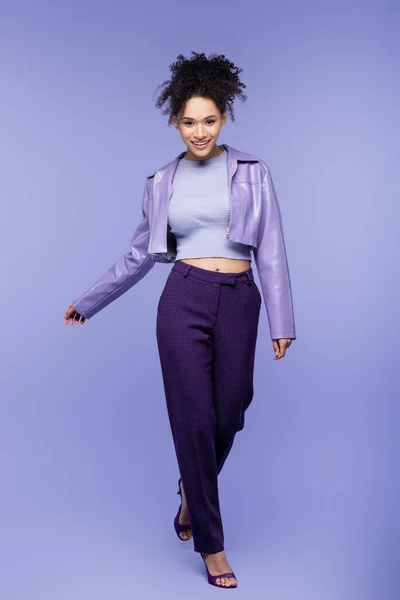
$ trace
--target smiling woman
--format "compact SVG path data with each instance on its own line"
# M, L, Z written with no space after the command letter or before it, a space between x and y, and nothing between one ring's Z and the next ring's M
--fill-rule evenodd
M227 112L234 119L232 104L236 96L245 101L244 86L238 76L241 71L223 55L193 54L188 60L182 55L170 66L172 77L163 83L164 89L155 104L160 108L168 101L164 114L169 113L168 125L174 124L187 150L146 178L142 204L142 218L130 240L130 249L90 288L69 306L64 316L66 322L77 322L76 317L90 318L141 280L157 262L174 262L157 305L156 334L168 414L180 476L178 484L181 503L173 523L178 536L183 542L193 538L194 549L204 560L209 584L230 589L237 586L237 580L226 559L218 489L218 476L231 450L236 434L244 428L245 414L254 396L253 380L257 334L262 297L254 278L251 264L252 252L259 273L276 361L282 358L296 337L290 280L279 205L269 169L264 160L226 144L216 145L222 128L227 122Z

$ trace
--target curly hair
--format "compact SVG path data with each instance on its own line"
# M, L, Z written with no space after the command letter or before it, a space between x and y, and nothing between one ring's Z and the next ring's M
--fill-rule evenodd
M161 108L169 100L168 106L162 111L163 115L169 114L168 127L172 122L172 117L176 116L178 124L184 112L186 103L191 97L196 96L212 99L222 114L228 109L233 122L235 118L232 106L236 95L243 101L247 100L247 96L241 90L247 86L239 80L238 74L244 70L237 67L223 55L211 54L207 58L205 54L192 51L192 58L187 58L179 54L176 61L168 66L172 74L171 79L165 81L157 87L156 91L161 87L165 88L155 101L156 108Z

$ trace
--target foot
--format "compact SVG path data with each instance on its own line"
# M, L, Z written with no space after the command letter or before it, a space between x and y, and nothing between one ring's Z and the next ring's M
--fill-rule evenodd
M220 551L220 552L209 554L205 554L205 561L209 571L211 575L216 576L216 575L230 572L232 570L227 560L225 555L225 551ZM224 577L215 579L215 583L220 586L227 587L236 586L237 582L236 578L232 577Z
M190 518L187 505L186 498L182 485L182 481L178 484L180 485L181 495L181 501L182 505L179 517L179 523L182 525L190 525ZM192 531L190 529L182 531L178 535L184 540L189 540L192 536Z

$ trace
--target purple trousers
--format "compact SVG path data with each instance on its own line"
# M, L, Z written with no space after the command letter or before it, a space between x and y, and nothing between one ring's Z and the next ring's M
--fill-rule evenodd
M230 451L236 433L244 428L244 415L253 398L253 377L255 352L259 318L262 299L251 269L235 273L218 272L204 269L176 260L170 272L159 301L157 311L156 334L169 419L179 469L188 505L195 552L214 553L224 549L224 536L220 510L217 477Z

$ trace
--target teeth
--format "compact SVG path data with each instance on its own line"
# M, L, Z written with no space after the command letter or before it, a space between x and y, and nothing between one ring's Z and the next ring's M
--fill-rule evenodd
M194 141L194 145L201 146L203 146L207 144L208 142L208 141L204 143L195 143Z

